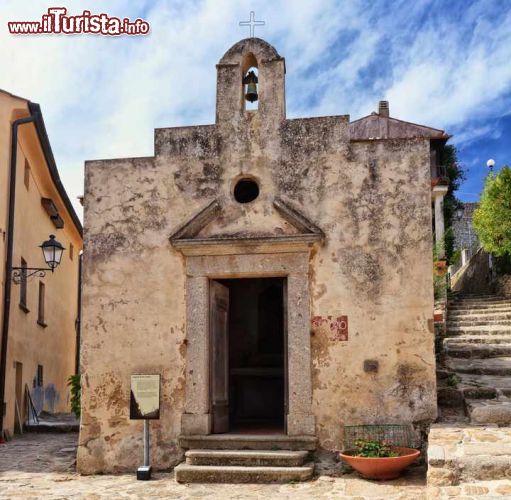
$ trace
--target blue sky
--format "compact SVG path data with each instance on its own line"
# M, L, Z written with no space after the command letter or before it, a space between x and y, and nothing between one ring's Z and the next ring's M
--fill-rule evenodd
M467 181L460 187L459 198L475 202L481 190L488 158L494 158L498 168L511 161L511 2L503 0L395 0L391 1L277 0L267 1L219 0L192 1L178 0L126 0L58 2L3 0L0 7L0 87L41 104L61 176L72 198L83 192L83 162L87 159L153 155L153 128L158 127L214 123L215 103L215 64L231 45L249 33L237 24L255 10L257 18L267 23L255 33L273 44L287 60L287 117L347 114L354 120L375 110L380 99L389 99L391 116L444 129L454 135L451 142L458 147L460 159L468 170ZM152 24L149 36L112 38L86 35L17 37L7 33L6 24L9 20L38 20L48 7L65 6L71 14L79 14L84 10L131 18L142 17Z

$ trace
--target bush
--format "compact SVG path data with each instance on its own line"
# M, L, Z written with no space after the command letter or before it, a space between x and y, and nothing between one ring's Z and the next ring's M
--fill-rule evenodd
M507 255L511 257L511 167L505 166L496 174L490 174L486 179L485 184L480 203L479 208L475 210L473 218L473 225L477 233L482 246L484 250L498 257Z
M356 447L355 456L371 458L390 457L396 457L400 454L391 449L391 446L386 443L377 441L367 440L358 440L354 442Z
M71 411L75 414L77 418L80 418L81 410L81 378L80 374L71 375L68 379L68 384L66 384L70 387L71 393Z

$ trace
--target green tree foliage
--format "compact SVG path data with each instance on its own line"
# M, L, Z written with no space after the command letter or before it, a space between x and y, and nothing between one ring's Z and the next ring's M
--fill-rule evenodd
M477 233L482 246L484 250L498 257L507 256L511 256L511 167L505 166L496 174L490 174L486 179L484 189L481 198L479 208L475 210L473 218L473 226Z
M80 374L71 375L68 379L68 384L66 384L70 387L71 393L71 400L70 400L72 412L76 415L77 418L80 418L81 410L81 383L80 378L81 380Z
M462 166L458 160L456 147L452 145L445 145L440 150L440 164L446 168L446 173L449 183L448 191L444 199L444 208L445 230L444 238L445 242L445 255L450 262L454 252L454 235L452 223L456 210L461 202L456 198L455 193L458 189L462 181L466 178L464 170Z

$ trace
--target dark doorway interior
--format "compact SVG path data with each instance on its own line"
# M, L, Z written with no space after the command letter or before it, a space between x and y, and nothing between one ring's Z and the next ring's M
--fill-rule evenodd
M284 278L264 278L260 279L235 279L218 281L229 288L229 306L228 323L229 339L228 343L229 353L229 427L231 432L263 433L284 431L285 396L284 349L285 334L284 329Z

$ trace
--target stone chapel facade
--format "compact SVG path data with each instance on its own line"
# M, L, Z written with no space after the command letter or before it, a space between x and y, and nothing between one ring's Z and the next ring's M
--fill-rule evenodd
M433 313L430 141L427 137L389 138L351 138L349 115L286 120L284 84L286 63L273 47L259 38L241 40L226 52L218 64L216 124L155 130L155 156L86 162L83 324L81 353L82 401L78 471L86 473L133 470L142 458L142 422L129 420L130 374L161 373L161 419L151 422L152 441L151 462L157 468L171 467L182 459L181 439L218 433L261 434L315 439L324 450L341 449L343 424L408 423L424 427L436 418L436 400ZM258 110L245 109L243 77L250 68L258 69Z

